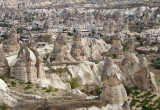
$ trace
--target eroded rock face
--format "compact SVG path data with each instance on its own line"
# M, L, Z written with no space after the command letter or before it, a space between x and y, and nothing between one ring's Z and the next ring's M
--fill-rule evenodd
M8 94L9 90L6 83L1 79L0 80L0 104L4 104L2 103L9 105L11 107L13 107L17 102L17 100L13 98L13 97Z
M14 53L19 51L20 47L17 33L15 29L13 27L9 35L9 37L6 43L8 43L3 45L4 52L9 53Z
M125 56L125 58L122 63L121 65L122 67L122 71L124 74L126 78L125 82L124 80L124 84L125 84L130 87L136 86L140 88L143 88L149 90L158 91L158 89L155 81L154 74L148 70L148 66L146 58L142 57L144 58L138 59L134 53L127 53Z
M57 61L61 62L67 60L68 61L72 60L72 57L70 55L70 49L68 49L67 42L68 44L68 40L66 36L62 35L62 33L60 32L56 39L54 46L53 55L51 61Z
M37 50L37 43L36 43L33 35L31 34L30 33L29 43L28 41L28 46L34 54L36 57L36 64L35 65L37 69L37 74L38 78L42 78L45 77L44 65L42 56L41 56Z
M93 63L95 62L90 62L87 61L83 62L70 62L58 65L58 64L54 66L51 66L51 69L57 73L55 74L61 74L60 77L63 82L67 82L66 81L71 79L72 78L76 78L78 79L78 83L81 85L96 85L100 86L101 84L101 76L100 78L101 74L102 68L104 64L104 62L103 61L97 64Z
M103 85L103 87L101 97L102 99L109 102L109 104L122 104L122 106L124 102L127 101L127 94L125 89L122 83L122 81L124 78L120 69L116 64L114 64L111 58L107 58L105 61L105 64L104 64L102 73L101 78Z
M39 81L40 85L43 87L52 87L53 89L57 88L58 89L62 89L67 90L71 89L70 85L63 82L57 74L52 74L48 76L50 77L49 78L43 79Z
M113 43L111 48L108 53L109 55L113 57L113 55L116 55L116 58L119 59L123 59L124 58L123 53L123 46L121 45L121 41L119 37L118 39L118 35L117 37L113 39Z
M57 36L57 38L55 42L54 49L51 61L58 61L62 62L67 61L95 61L103 59L103 55L102 54L106 52L110 49L110 45L106 44L102 39L86 38L81 38L81 35L78 31L76 34L75 32L73 44L67 40L69 39L61 33Z
M1 45L0 47L0 75L3 75L8 73L9 74L10 69L8 63L7 59L6 59L5 55L2 50Z
M87 38L83 38L82 40L82 44L84 48L84 52L87 59L91 61L95 61L102 60L103 59L103 55L101 54L108 52L111 47L111 46L107 44L101 39Z
M74 36L74 41L72 42L74 42L72 46L71 52L71 56L76 60L80 61L81 60L86 60L84 51L84 47L82 45L82 41L81 34L77 31Z
M16 59L13 60L11 64L11 76L15 78L15 79L27 81L29 80L30 81L34 81L38 78L40 78L44 77L44 74L42 70L43 70L43 66L41 62L39 61L38 56L36 56L32 50L28 48L25 44L21 43L21 48Z

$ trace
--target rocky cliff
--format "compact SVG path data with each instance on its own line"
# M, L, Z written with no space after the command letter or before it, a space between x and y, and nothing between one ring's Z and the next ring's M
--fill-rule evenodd
M124 84L126 84L126 85L131 87L136 86L140 88L146 89L149 90L158 91L158 89L155 81L155 77L153 73L149 71L148 66L148 64L146 58L143 57L139 59L139 57L138 59L134 53L129 53L125 55L125 59L123 61L121 65L122 67L122 73L123 71L125 78L126 76L126 81L125 79Z

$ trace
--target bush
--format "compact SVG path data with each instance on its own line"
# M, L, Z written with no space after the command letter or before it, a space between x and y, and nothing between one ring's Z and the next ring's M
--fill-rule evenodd
M98 87L97 86L95 90L96 94L96 95L100 95L102 92L102 88Z
M74 35L70 32L68 32L67 35L71 36Z
M132 92L132 88L127 87L129 86L124 86L125 90L126 90L127 94L128 95L132 94L133 90Z
M24 81L18 81L18 82L20 85L25 84Z
M57 89L54 89L54 92L56 92L60 89L55 88Z
M32 85L33 85L32 82L29 81L25 84Z
M11 82L12 87L16 87L16 82L12 81Z
M36 88L39 89L40 88L38 83L37 85L36 83Z
M51 87L47 89L46 92L52 92L53 91Z
M42 29L39 27L35 27L30 30L32 31L38 31Z
M78 83L78 78L73 78L69 80L67 80L68 84L69 82L72 89L73 89L77 88L79 84Z
M139 101L133 98L130 104L130 106L131 108L136 105L137 101L138 103Z
M117 56L116 54L113 54L113 57L114 59L118 57Z
M123 45L122 43L123 49L123 51L126 51L128 44L130 41L125 42Z
M5 76L4 75L0 75L0 80L1 78L4 82L5 79Z
M28 85L23 89L28 90L32 88L32 87Z
M142 38L140 37L142 36L136 35L136 40L140 42Z
M24 28L20 27L21 28L17 28L17 33L23 33Z
M155 100L154 104L158 106L156 107L160 107L160 98L156 99L158 100Z
M152 60L153 65L156 69L160 69L160 57L159 57L156 59Z
M142 108L142 110L155 110L157 109L153 108L150 106L143 105Z
M0 27L5 27L12 28L13 25L5 23L1 24L0 23Z
M4 40L8 39L9 35L5 34L1 35L1 36Z
M7 110L7 108L8 108L6 104L3 103L0 107L0 110Z
M83 89L80 91L84 93L87 91Z
M156 42L153 42L149 45L152 46L154 46L160 43Z
M47 90L47 88L45 87L43 87L42 90Z

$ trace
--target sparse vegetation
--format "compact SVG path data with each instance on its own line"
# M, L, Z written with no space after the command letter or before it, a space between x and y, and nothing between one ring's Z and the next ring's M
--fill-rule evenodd
M68 32L67 35L72 36L73 34L74 33Z
M128 96L131 94L132 94L132 88L127 87L129 86L124 86Z
M50 86L46 91L46 92L50 92L49 93L53 91L53 90Z
M32 88L31 86L27 85L24 89L24 90L28 90Z
M1 78L4 82L5 80L5 76L4 75L0 75L0 80Z
M77 88L79 84L78 83L78 78L73 78L69 80L67 80L67 83L69 83L72 89L73 89Z
M132 100L130 104L130 108L132 109L136 107L137 108L141 108L143 110L158 110L158 108L160 105L160 98L154 101L153 102L153 97L154 99L157 95L156 94L152 94L152 92L150 91L148 91L143 94L141 93L144 92L139 89L134 90L133 88L133 93L131 94L132 96Z
M156 69L160 69L160 57L159 57L156 59L152 60L153 65Z
M16 87L16 82L12 81L11 82L12 87Z
M117 55L115 54L113 54L113 58L116 59L117 57Z
M128 44L130 41L126 41L126 42L122 44L123 48L123 51L126 51Z
M4 104L0 105L0 110L7 110L8 106L7 105L3 103Z

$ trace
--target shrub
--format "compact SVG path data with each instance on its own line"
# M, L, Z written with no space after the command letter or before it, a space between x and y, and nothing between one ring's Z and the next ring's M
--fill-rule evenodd
M100 95L102 92L102 88L98 87L97 86L95 90L96 94L96 95Z
M73 78L69 80L66 81L70 84L70 85L72 89L73 89L77 88L79 84L78 83L78 78Z
M25 84L24 81L18 81L18 82L20 85Z
M159 57L156 59L152 60L153 65L156 69L160 69L160 57Z
M142 110L155 110L157 109L153 108L150 106L143 105L142 108Z
M117 56L116 54L113 54L113 57L114 59L118 57Z
M47 90L47 88L45 87L43 87L42 90Z
M74 35L70 32L68 32L67 35L71 36Z
M155 103L154 104L158 106L156 107L160 107L160 98L159 98L153 102Z
M142 38L140 37L142 36L136 35L136 39L137 41L141 41Z
M27 85L24 89L24 90L28 90L32 88L31 86Z
M17 28L17 33L23 33L24 28L20 27L21 28Z
M83 92L83 93L87 91L83 89L80 91Z
M57 89L54 89L54 92L56 92L60 89L55 88Z
M139 101L133 98L130 104L130 106L131 108L136 105L137 101L138 103Z
M36 88L39 89L40 88L38 84L36 84Z
M3 103L0 107L0 110L7 110L7 108L8 108L6 104Z
M127 87L129 86L124 86L125 90L126 90L127 94L128 95L132 94L133 90L132 92L132 88Z
M51 87L47 89L46 92L52 92L53 90Z
M0 75L0 80L1 78L4 82L5 79L5 76L4 75Z
M138 90L139 89L136 85L135 87L134 85L133 90Z
M12 87L16 87L16 82L12 81L11 82Z
M143 96L143 97L147 97L151 95L151 92L150 91L146 92Z
M33 85L32 82L29 81L25 84L32 85Z
M122 43L123 49L123 51L126 51L128 44L130 41L125 42L123 45Z
M12 28L13 25L5 23L1 23L3 24L0 24L0 27L7 27Z
M136 91L132 93L134 94L132 95L136 96L140 93L137 91Z
M5 34L1 35L1 36L4 40L8 39L9 35Z
M154 46L160 43L156 42L153 42L149 45L152 46Z
M42 29L39 27L35 27L30 30L34 31L38 31Z

